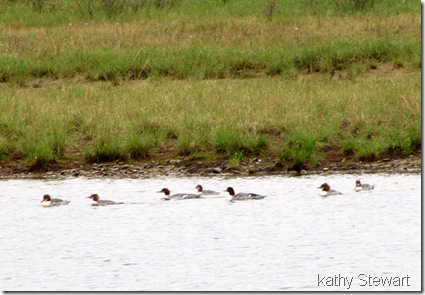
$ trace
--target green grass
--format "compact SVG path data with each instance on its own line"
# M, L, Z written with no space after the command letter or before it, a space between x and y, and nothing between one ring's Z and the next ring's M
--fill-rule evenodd
M128 154L130 159L137 160L145 159L150 157L152 153L152 149L155 147L156 141L153 135L147 135L133 134L126 140L124 149Z
M19 147L25 159L30 166L34 169L38 169L43 167L47 164L55 163L58 158L58 154L55 154L56 148L51 138L38 138L34 135L34 131L30 133L20 141L20 145Z
M278 156L283 165L286 165L289 170L299 170L303 169L305 164L310 163L313 165L319 164L322 157L318 152L325 143L318 138L315 134L307 130L294 129L287 137L284 146L278 154Z
M421 149L421 102L420 97L421 81L419 72L399 72L393 76L370 76L352 81L331 80L325 75L319 75L312 80L307 79L289 80L264 78L260 79L175 81L165 80L124 83L118 87L108 83L76 83L71 81L58 81L49 87L23 88L12 84L2 86L3 95L0 105L4 111L0 117L1 153L3 160L23 157L33 166L82 158L89 162L97 162L121 160L136 161L158 157L158 151L171 157L179 156L202 158L226 158L232 167L237 167L244 157L268 156L283 160L287 168L299 168L306 164L315 165L325 157L328 150L340 151L342 157L366 160L376 159L388 152L406 155Z
M240 167L241 163L245 157L243 150L238 152L234 153L234 155L230 157L229 161L228 159L228 164L230 168L234 169L238 169Z
M330 73L336 70L348 69L354 64L374 63L378 64L383 62L392 64L397 67L412 66L419 69L421 64L420 43L412 40L395 41L391 39L362 40L343 40L324 45L307 45L303 47L271 47L266 49L248 50L219 48L215 46L201 45L172 48L162 51L155 48L147 48L142 54L132 50L125 52L117 53L109 49L71 52L63 56L38 58L6 56L0 57L0 81L6 82L23 81L41 78L65 78L81 76L90 81L99 80L103 81L134 80L165 77L175 79L250 78L260 75L292 77L296 75L320 72L325 73Z
M313 1L275 0L277 7L272 21L265 21L263 11L268 4L260 1L247 4L242 0L223 1L215 0L202 1L186 0L139 1L139 10L134 10L133 4L119 5L120 1L93 1L93 16L87 21L88 0L65 3L51 0L25 1L13 1L0 0L0 5L4 10L1 17L4 28L2 32L2 54L0 58L0 81L17 83L21 86L34 79L83 77L90 81L123 81L153 78L196 79L249 78L263 76L274 76L293 77L303 74L316 72L331 73L336 70L349 69L356 65L368 65L386 62L398 67L408 67L421 68L420 17L420 5L414 1L394 2L390 5L384 1L369 1L368 8L354 13L349 7L360 1L344 0L344 8L335 6L335 1ZM31 3L38 3L41 9L35 9Z
M93 142L89 147L85 149L84 154L87 161L92 162L109 162L117 160L121 160L126 156L123 152L123 147L121 142L116 137L112 136L103 136L105 137L96 138Z
M215 151L219 154L224 154L228 156L232 156L233 154L254 155L259 155L263 154L267 147L267 141L264 135L260 134L252 133L248 133L242 132L229 126L225 126L218 129L213 136L213 144Z
M255 1L247 5L245 0L216 0L70 1L39 0L33 1L0 1L2 28L0 66L0 161L23 159L34 168L77 159L92 162L114 161L118 160L134 162L163 157L181 157L201 159L224 159L235 169L247 158L264 156L281 160L288 169L299 169L308 164L314 166L326 158L328 152L359 160L374 160L389 154L406 156L421 149L421 79L420 4L416 1L368 1L364 8L355 7L355 0L331 1L297 0Z
M80 22L103 22L114 21L123 22L141 19L191 19L210 19L220 17L226 17L239 18L254 17L265 21L269 20L266 13L270 1L256 1L247 6L244 0L206 0L202 1L186 0L151 0L129 1L102 1L98 0L92 1L66 1L44 0L27 1L21 0L10 1L2 0L0 6L3 10L1 21L6 24L38 26L52 26ZM293 0L275 0L276 4L271 21L276 22L289 22L306 16L322 16L328 14L335 16L360 13L375 14L382 16L395 15L405 12L412 12L420 10L420 1L393 1L390 6L387 1L380 0L370 1L362 9L355 4L363 2L358 0L349 0L337 1L343 5L336 5L336 1L330 0L317 1L307 0L303 1Z
M11 155L12 147L8 139L2 136L0 138L0 161L7 161L11 160Z

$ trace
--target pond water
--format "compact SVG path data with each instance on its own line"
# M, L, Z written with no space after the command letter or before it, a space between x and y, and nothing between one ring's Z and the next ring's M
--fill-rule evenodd
M74 178L59 180L0 180L0 217L2 233L0 237L0 288L5 291L262 291L314 291L375 290L408 291L421 290L421 174L371 174L347 175L342 174L294 177L278 176L254 177L169 177L138 179L92 179ZM231 185L238 192L254 192L267 195L266 199L228 203L224 197L210 197L198 200L162 201L163 195L155 192L167 187L173 192L194 192L196 184L202 184L204 188L222 191ZM41 206L40 201L45 193L71 201L69 205L47 208ZM86 197L95 192L105 199L125 202L121 205L94 207ZM325 181L344 195L321 198L317 187ZM353 192L356 178L376 186L371 192Z

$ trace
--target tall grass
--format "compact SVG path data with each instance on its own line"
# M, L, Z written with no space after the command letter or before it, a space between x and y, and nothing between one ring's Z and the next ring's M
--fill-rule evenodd
M305 164L310 163L314 165L318 164L322 158L318 153L321 147L322 147L326 144L321 140L313 133L309 130L302 129L302 130L295 128L292 132L288 134L284 146L278 155L283 165L286 165L288 169L293 170L301 170Z
M152 150L155 146L158 141L153 135L142 135L135 133L137 134L130 135L125 142L125 146L123 150L127 152L129 158L136 160L145 159L150 157L152 153Z
M326 156L325 151L331 149L341 156L367 160L376 159L388 153L407 155L421 148L421 106L420 93L421 85L420 72L399 71L397 75L389 77L374 74L351 81L330 80L326 75L295 80L269 79L177 81L164 80L137 82L127 82L117 86L107 83L75 84L71 81L57 81L49 87L33 88L21 88L14 85L3 85L0 106L3 111L0 117L0 152L2 159L23 158L36 167L60 160L81 159L92 162L122 160L131 161L164 156L208 157L229 159L231 165L236 167L246 156L269 156L282 159L287 167L297 168L307 164L316 165Z
M171 18L186 19L209 19L222 16L235 18L254 17L264 20L270 19L275 22L288 22L308 16L329 15L334 16L361 13L384 15L395 15L405 12L420 11L420 1L393 1L341 0L337 1L333 0L314 1L308 0L290 0L256 1L247 6L245 0L206 0L202 1L190 0L149 0L129 1L111 0L107 1L95 0L64 1L50 0L36 0L32 1L18 0L11 1L7 0L0 0L0 6L3 10L2 17L2 22L8 24L38 26L49 26L79 22L130 21L140 19L167 19ZM367 2L364 8L356 4L363 2Z
M195 46L170 49L166 51L159 51L154 48L147 49L143 54L132 51L119 54L109 50L78 52L55 59L44 58L36 60L32 58L18 59L14 57L0 57L0 82L22 81L46 77L55 78L74 77L83 75L87 80L93 81L98 80L111 81L166 77L177 79L246 78L282 75L286 77L317 72L330 73L336 70L346 70L358 63L367 65L387 62L398 67L405 66L419 68L421 64L420 57L420 43L407 40L403 42L378 39L373 41L357 41L351 40L335 42L333 44L309 46L302 48L271 48L253 51L249 50L229 50L212 47L205 47Z
M11 160L12 152L13 152L13 148L8 139L3 136L1 136L0 139L0 161L7 161Z
M200 1L171 1L172 5L164 4L154 5L155 1L141 1L143 8L134 13L116 12L116 16L123 16L122 22L95 16L88 22L83 20L83 3L93 3L94 14L98 15L110 3L117 10L128 9L118 5L119 1L77 1L80 5L65 5L55 1L41 1L43 8L39 11L33 11L29 1L2 1L4 8L2 34L2 54L0 58L0 81L24 84L29 80L43 78L83 77L88 80L135 80L153 77L167 77L178 79L240 78L282 75L286 77L313 72L323 72L330 73L336 70L349 69L354 65L388 62L398 67L421 67L420 26L420 6L412 2L384 4L385 1L376 1L372 10L357 14L343 13L335 7L335 1L319 1L311 6L306 1L284 0L268 2L271 6L274 2L272 21L264 21L264 3L256 2L247 5L241 0L234 0L224 3L218 0ZM16 10L27 17L23 19L16 15ZM31 23L31 15L40 23ZM381 10L385 6L385 15ZM48 25L45 21L54 22Z
M0 0L1 19L0 92L0 161L24 159L35 169L57 162L78 158L91 162L123 160L134 161L164 156L226 158L230 166L237 167L247 157L265 155L279 158L290 168L299 168L307 163L314 165L320 162L327 148L342 156L366 160L378 158L389 153L407 155L421 148L420 113L421 26L420 4L415 1L370 1L362 8L349 8L353 1L301 1L295 0L255 1L246 6L246 0L169 0L111 1L86 0L76 1L14 1ZM337 7L336 2L344 3L345 7Z
M240 130L227 126L218 129L213 136L213 145L217 153L221 154L225 154L228 156L239 153L246 155L261 155L267 147L267 141L264 135L260 134L252 133L241 132Z

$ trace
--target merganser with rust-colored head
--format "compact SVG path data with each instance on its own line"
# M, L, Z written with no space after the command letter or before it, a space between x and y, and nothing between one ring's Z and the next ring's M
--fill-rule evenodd
M86 198L89 198L93 200L92 206L101 206L110 205L123 204L123 202L116 202L108 200L100 200L100 198L98 194L93 194L90 196Z
M219 195L220 193L215 191L209 190L204 190L202 186L198 184L195 188L197 189L198 193L198 194L203 195Z
M165 195L165 197L161 199L166 200L172 200L170 199L176 200L195 199L200 198L200 194L181 193L170 195L170 190L166 188L161 189L163 190L156 192L159 193L164 193Z
M356 180L355 185L354 191L355 189L355 191L370 190L374 189L374 185L368 184L362 184L360 180Z
M267 196L257 194L255 193L241 193L235 194L235 192L233 188L232 187L228 187L225 191L226 192L228 192L227 200L231 202L233 202L237 200L257 200L265 198Z
M333 189L330 188L329 184L325 183L324 183L318 188L321 189L322 189L319 195L325 197L332 195L341 195L342 193Z
M42 199L41 204L46 207L64 205L66 205L70 203L71 202L67 200L63 200L58 198L51 198L51 196L47 194L45 194Z

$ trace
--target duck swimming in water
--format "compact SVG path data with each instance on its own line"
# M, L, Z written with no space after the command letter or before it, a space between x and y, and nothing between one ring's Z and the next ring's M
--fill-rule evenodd
M171 200L171 199L175 200L194 199L200 198L200 194L181 193L170 195L170 190L166 188L161 189L163 190L156 192L159 193L164 193L165 195L165 197L161 199L166 200Z
M66 200L64 200L56 198L51 198L51 196L47 194L45 194L42 199L41 204L46 207L53 206L66 205L70 203L70 201Z
M319 195L325 197L332 195L341 195L342 193L338 191L331 189L329 185L326 183L324 183L318 188L322 189Z
M237 200L256 200L265 198L267 196L257 194L255 193L241 193L235 194L235 192L233 188L232 187L228 187L225 191L226 192L228 192L227 200L231 202L233 202Z
M198 194L203 195L219 195L220 193L215 191L209 190L204 190L202 186L203 185L198 185L194 188L196 188L198 192Z
M108 200L100 200L100 198L98 194L93 194L90 196L86 198L91 198L93 201L92 205L95 206L103 206L110 205L123 204L123 202L116 202Z
M374 189L374 185L368 184L362 184L360 180L356 180L355 185L355 186L354 190L358 192L359 191L366 190L370 190Z

